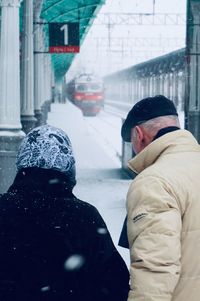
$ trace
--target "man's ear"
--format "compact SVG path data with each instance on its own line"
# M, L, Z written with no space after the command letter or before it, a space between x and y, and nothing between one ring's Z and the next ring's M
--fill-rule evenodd
M138 140L141 142L144 140L144 134L142 130L139 126L135 126L135 135L136 135Z

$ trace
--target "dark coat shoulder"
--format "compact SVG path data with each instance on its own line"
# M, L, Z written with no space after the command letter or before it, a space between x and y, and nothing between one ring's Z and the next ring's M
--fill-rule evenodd
M18 175L8 192L0 197L0 300L11 301L31 301L48 300L57 301L61 300L104 301L125 301L128 293L129 273L123 260L117 251L113 243L109 232L104 221L96 208L88 203L77 199L59 174L40 176L36 173L25 175Z

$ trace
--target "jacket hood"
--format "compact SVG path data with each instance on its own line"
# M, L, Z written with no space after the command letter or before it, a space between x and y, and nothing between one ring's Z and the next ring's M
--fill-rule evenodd
M71 181L71 182L75 183L75 160L73 154L72 146L69 138L66 133L62 130L58 128L48 125L45 125L32 129L23 140L20 146L17 156L16 165L18 170L25 168L38 168L50 170L55 170L60 172L66 175Z
M189 131L185 130L180 130L172 132L171 132L164 135L152 142L147 146L139 153L132 159L127 164L129 168L133 171L138 174L151 165L156 161L164 151L166 155L169 152L182 152L183 150L183 144L184 146L184 150L187 151L195 151L195 150L199 152L200 148L200 147L197 141Z

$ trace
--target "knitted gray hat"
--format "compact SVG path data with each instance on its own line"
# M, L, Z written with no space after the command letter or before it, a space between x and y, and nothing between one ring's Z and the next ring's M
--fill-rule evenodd
M35 128L29 132L22 142L17 155L16 165L18 170L25 168L36 167L44 169L51 169L59 171L63 173L70 179L75 183L75 160L73 154L72 146L70 140L64 131L55 127L48 125L45 125Z

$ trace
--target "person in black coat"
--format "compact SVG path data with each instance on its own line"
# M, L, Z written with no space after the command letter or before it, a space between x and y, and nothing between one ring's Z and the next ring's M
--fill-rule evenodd
M125 264L115 247L105 223L96 208L88 203L80 200L75 197L72 191L76 183L75 176L75 162L70 141L67 135L62 130L46 125L34 129L24 138L19 150L16 163L18 171L13 183L6 193L0 196L0 301L126 301L129 289L129 273Z

